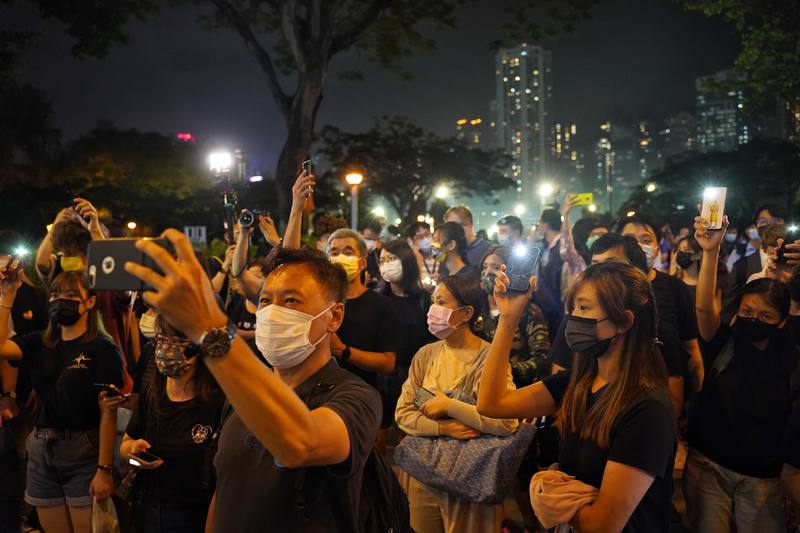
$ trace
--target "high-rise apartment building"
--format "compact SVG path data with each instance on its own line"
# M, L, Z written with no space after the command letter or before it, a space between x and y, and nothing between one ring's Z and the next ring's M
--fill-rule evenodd
M484 122L482 118L474 118L470 119L464 118L456 120L456 138L474 147L485 147L487 140L485 134Z
M516 190L505 200L514 200L532 208L538 204L537 183L546 177L546 163L550 149L548 141L549 133L548 117L552 93L551 70L551 53L539 46L524 44L515 48L501 50L496 57L496 98L492 105L496 148L505 151L514 158L510 175L515 180Z
M746 97L743 86L744 77L731 69L708 76L697 78L695 83L696 91L697 142L696 147L699 152L706 152L718 150L725 151L734 150L738 145L746 144L751 140L753 132L745 114Z

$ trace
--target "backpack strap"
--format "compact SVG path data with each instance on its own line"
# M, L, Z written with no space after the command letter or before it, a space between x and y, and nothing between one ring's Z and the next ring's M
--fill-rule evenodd
M731 337L723 346L715 360L711 370L716 376L720 375L729 365L735 353L735 346L734 339Z

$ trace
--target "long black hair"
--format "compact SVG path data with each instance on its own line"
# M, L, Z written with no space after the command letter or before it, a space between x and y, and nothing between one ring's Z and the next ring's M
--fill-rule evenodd
M384 245L384 249L395 256L400 260L402 268L402 277L400 281L400 285L404 293L409 296L422 294L424 290L422 286L419 267L413 251L405 241L397 239Z

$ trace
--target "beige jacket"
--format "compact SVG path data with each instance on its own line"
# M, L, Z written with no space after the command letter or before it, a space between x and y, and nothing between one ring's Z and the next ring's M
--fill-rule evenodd
M438 422L428 418L419 411L414 402L417 390L422 386L426 373L431 367L435 359L443 350L445 341L439 341L424 346L417 352L412 361L408 378L404 384L396 408L395 417L398 425L406 434L414 436L439 436ZM508 436L516 431L518 424L517 419L495 419L479 415L475 405L455 399L450 405L448 416L481 432L499 436ZM468 397L476 403L482 371L491 345L482 340L480 349L474 360L464 383ZM507 365L507 390L515 390L510 365Z

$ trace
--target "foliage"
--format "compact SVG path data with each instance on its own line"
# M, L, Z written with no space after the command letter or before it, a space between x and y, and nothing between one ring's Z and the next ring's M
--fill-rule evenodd
M363 133L348 133L330 125L323 128L320 135L321 146L319 153L330 162L332 168L320 177L319 203L347 201L341 194L344 190L344 176L348 171L357 170L366 177L362 189L365 198L363 204L368 204L370 196L383 198L407 221L427 212L427 201L434 197L435 187L446 183L454 196L492 196L505 188L513 186L513 181L504 175L510 164L510 159L500 153L471 149L464 143L452 138L443 138L426 131L407 118L383 116L370 130Z
M699 11L708 16L718 16L731 23L740 35L742 47L736 62L736 69L748 74L748 83L757 98L768 103L777 96L789 103L792 109L800 110L800 2L790 0L681 0L687 9Z
M785 210L788 216L800 214L800 149L796 144L776 141L757 140L730 152L693 153L682 158L669 161L663 170L653 175L650 182L657 184L655 192L646 192L644 184L620 209L620 214L632 209L643 213L656 222L668 222L675 227L689 225L697 212L696 206L702 202L703 188L710 186L724 186L728 188L725 211L733 225L744 227L750 223L759 204L770 202Z

